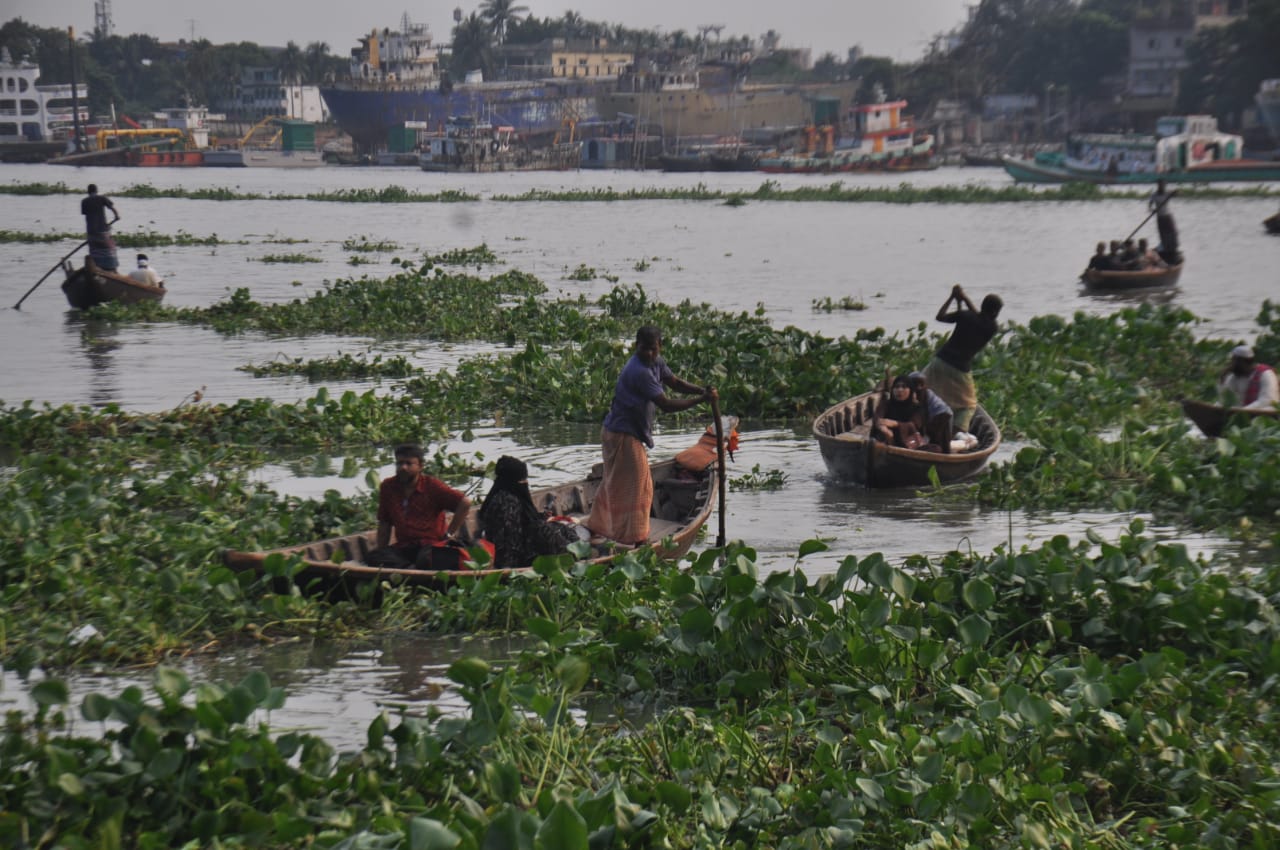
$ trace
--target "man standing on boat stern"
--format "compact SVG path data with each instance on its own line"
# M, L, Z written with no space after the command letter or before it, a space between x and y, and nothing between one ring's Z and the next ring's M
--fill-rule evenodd
M997 318L1004 304L998 295L990 294L985 297L979 311L957 283L935 317L938 321L957 325L950 337L938 350L924 371L927 384L953 410L953 426L956 431L967 431L977 407L977 394L971 371L973 359L992 339L998 327ZM954 300L958 308L953 311L949 309Z
M1159 178L1156 189L1150 197L1148 203L1149 209L1155 212L1160 241L1159 252L1165 261L1172 265L1180 262L1179 239L1170 204L1172 198L1177 194L1176 190L1171 191L1167 189L1165 180Z
M1274 408L1280 401L1280 387L1275 370L1267 364L1257 363L1253 349L1246 345L1239 345L1231 351L1231 364L1219 379L1219 389L1225 405L1257 409Z
M466 495L424 472L424 453L420 445L404 444L395 448L396 473L382 481L379 490L378 525L375 550L366 555L365 563L374 567L432 569L441 567L432 563L434 549L455 539L464 526L471 504ZM390 544L393 529L396 543ZM451 512L453 518L446 520L446 514ZM450 569L454 564L442 565Z
M646 449L653 447L652 432L656 408L668 412L682 411L719 397L714 388L694 385L674 375L661 355L663 338L657 326L643 326L637 333L634 352L618 378L613 399L602 430L603 478L585 525L592 533L626 545L640 545L649 538L653 485ZM670 399L664 391L667 387L695 398Z
M105 271L115 271L119 268L116 246L110 232L112 225L119 220L120 216L113 203L107 196L98 194L98 187L91 183L87 188L88 194L81 202L81 212L85 219L86 227L86 237L89 247L89 254L95 265ZM106 215L107 208L111 211L113 218L107 222Z

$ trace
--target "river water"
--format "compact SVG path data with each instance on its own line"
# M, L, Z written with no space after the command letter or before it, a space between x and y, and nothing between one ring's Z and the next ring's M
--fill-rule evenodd
M78 191L93 181L108 195L134 185L226 189L270 195L400 186L419 193L459 189L482 197L467 203L358 204L308 201L208 201L121 198L116 233L216 235L235 244L148 249L152 264L168 281L170 305L206 306L245 286L258 301L290 300L318 290L327 279L392 273L391 259L487 244L505 264L539 276L554 294L599 296L613 286L604 276L642 285L651 298L674 303L689 298L734 311L764 309L771 321L837 337L875 326L899 333L929 321L956 282L975 298L996 291L1006 302L1002 319L1023 322L1038 314L1109 313L1130 299L1086 294L1076 280L1096 241L1127 236L1147 214L1140 200L990 204L904 204L753 201L738 207L699 201L505 202L493 198L530 191L707 186L714 189L755 190L767 175L594 172L450 175L405 168L241 169L70 169L38 165L4 165L0 183L65 182ZM0 400L107 405L148 412L174 407L199 388L210 403L262 396L284 401L312 396L318 386L298 378L254 378L236 367L281 357L312 358L364 353L401 355L426 368L443 368L489 346L336 337L226 336L190 326L113 326L87 322L66 307L56 272L16 310L9 309L79 238L57 243L0 242L0 353ZM1116 533L1132 518L1126 515L1005 513L943 506L907 493L865 492L827 482L818 448L805 429L757 428L747 423L730 479L759 468L785 472L784 485L776 491L729 493L726 534L754 546L765 568L790 568L802 541L820 536L831 548L801 564L811 576L831 571L846 555L940 553L956 548L1037 545L1055 534ZM440 670L468 647L440 641L391 640L357 647L308 646L192 664L193 675L223 679L256 664L288 677L290 699L272 723L317 728L337 744L357 746L376 707L440 699ZM1280 294L1280 239L1265 235L1260 222L1276 210L1272 197L1174 201L1187 264L1177 290L1149 296L1186 307L1204 319L1203 335L1252 341L1259 304ZM455 451L520 455L539 484L580 478L598 458L598 427L557 426L540 429L479 428L474 444L453 443ZM0 194L0 230L45 234L80 231L79 193L36 197ZM362 490L365 470L343 477L343 458L307 457L272 465L260 474L278 490L305 495ZM908 175L845 176L846 186L1007 185L1012 181L999 169L945 168ZM1208 554L1231 546L1221 539L1157 527L1154 532ZM349 239L396 243L395 252L359 255L373 264L352 266ZM690 443L697 429L659 432L654 456L671 454ZM813 300L850 296L869 305L864 311L817 312ZM832 177L773 175L782 188L829 185ZM262 256L307 253L322 262L305 264L263 263ZM8 676L0 684L0 705L23 689ZM598 270L595 281L567 279L581 264ZM329 383L330 391L368 389L371 383ZM76 693L100 687L87 676L72 684ZM1006 444L995 461L1018 449ZM1156 238L1152 222L1140 234Z

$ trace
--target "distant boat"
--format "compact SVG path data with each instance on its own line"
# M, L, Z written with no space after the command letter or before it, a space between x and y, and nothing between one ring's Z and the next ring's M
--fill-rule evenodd
M245 167L312 168L326 165L324 154L315 148L315 126L309 122L286 119L278 116L270 116L259 121L240 141L238 146L205 150L202 163L208 167ZM265 132L270 134L264 141L261 135Z
M488 120L470 117L453 117L446 125L444 135L430 139L428 148L420 154L420 166L426 172L470 172L475 173L508 171L567 170L577 168L581 160L581 143L577 141L554 142L543 145L530 145L518 137L513 127L505 125L496 126Z
M1268 232L1274 234L1280 234L1280 211L1278 213L1269 217L1263 221L1263 225Z
M1036 156L1034 161L1008 156L1003 160L1006 171L1018 182L1055 183L1076 181L1100 184L1151 184L1161 180L1171 183L1269 181L1280 180L1280 162L1243 159L1243 139L1237 135L1220 132L1215 118L1205 115L1163 116L1158 120L1154 134L1132 134L1082 133L1069 136L1063 154Z
M904 100L859 105L851 108L853 136L836 139L838 128L833 124L808 127L802 150L760 156L758 170L771 173L827 173L880 170L908 171L934 167L932 159L934 140L932 135L917 133L911 121L900 113L908 103Z

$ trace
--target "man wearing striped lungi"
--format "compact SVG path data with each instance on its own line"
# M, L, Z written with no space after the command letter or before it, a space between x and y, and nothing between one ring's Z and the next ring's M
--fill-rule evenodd
M694 385L674 375L661 355L662 339L660 330L652 325L639 328L633 354L619 376L611 406L602 429L603 478L585 525L595 534L628 546L645 543L649 535L653 488L646 450L653 447L652 433L655 409L672 412L689 409L702 402L719 398L714 388ZM696 397L673 400L666 395L665 388Z

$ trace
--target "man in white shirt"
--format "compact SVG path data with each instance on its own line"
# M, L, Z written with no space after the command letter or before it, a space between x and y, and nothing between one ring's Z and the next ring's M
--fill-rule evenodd
M1246 345L1241 345L1232 350L1231 366L1223 373L1219 381L1219 389L1229 404L1252 409L1275 407L1280 402L1280 387L1275 370L1269 365L1257 363L1253 349Z
M141 253L137 255L137 267L129 273L129 277L136 282L149 285L163 288L164 284L163 280L155 270L149 267L149 261L147 255Z

